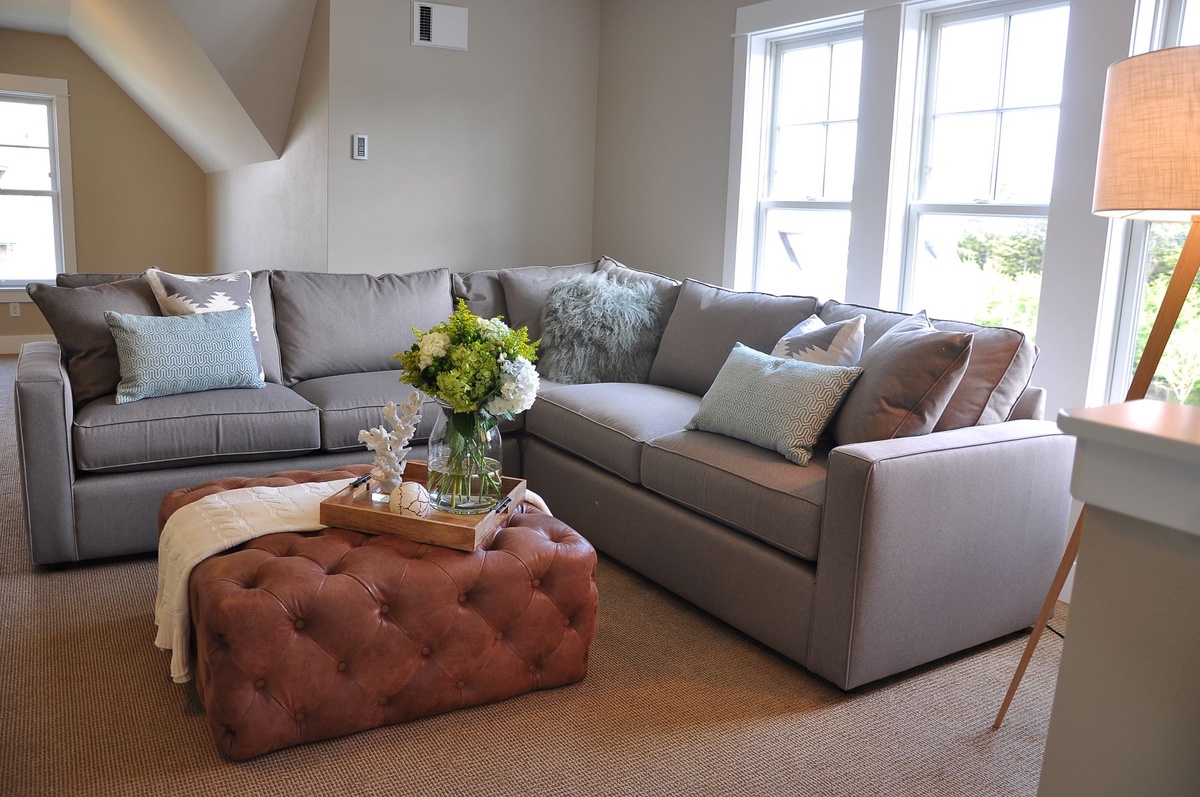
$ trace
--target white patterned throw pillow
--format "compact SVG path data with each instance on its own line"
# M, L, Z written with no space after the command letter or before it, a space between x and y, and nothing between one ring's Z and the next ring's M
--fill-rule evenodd
M779 453L795 464L808 465L813 447L863 369L851 366L821 365L771 356L738 343L734 348L686 428L716 433L736 438Z
M772 355L816 364L852 366L857 364L862 354L864 341L866 316L862 315L827 325L816 315L812 315L794 327L779 340L772 351Z
M262 368L262 356L251 294L252 274L248 271L242 271L202 276L175 274L152 267L143 274L151 288L161 311L166 316L180 316L232 310L245 307L250 310L250 326L255 355L261 372Z

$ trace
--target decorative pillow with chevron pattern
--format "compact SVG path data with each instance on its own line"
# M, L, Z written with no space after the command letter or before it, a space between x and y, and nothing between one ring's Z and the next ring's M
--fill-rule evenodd
M265 386L251 337L249 307L235 310L172 317L142 316L106 311L104 316L116 344L121 376L117 389L116 404L123 404L146 398L226 388L261 388Z
M851 366L824 365L770 356L739 343L734 348L686 428L716 433L742 440L779 453L795 464L807 466L812 454L812 448L863 369Z
M773 356L818 364L852 366L857 364L862 354L866 316L862 315L827 325L820 317L814 314L795 326L778 341L772 352Z
M256 358L261 368L262 360L256 322L251 294L252 276L250 271L243 271L201 276L173 274L151 266L143 275L153 291L163 316L178 316L226 311L244 307L250 310L250 325Z

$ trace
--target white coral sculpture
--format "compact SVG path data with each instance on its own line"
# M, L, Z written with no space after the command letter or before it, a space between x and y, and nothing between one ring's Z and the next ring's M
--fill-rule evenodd
M384 406L382 412L384 420L391 426L391 432L382 426L359 431L358 440L375 453L374 465L378 471L381 492L389 492L399 486L403 479L407 456L411 449L408 444L415 432L419 421L422 402L422 394L415 390L400 407L390 401Z

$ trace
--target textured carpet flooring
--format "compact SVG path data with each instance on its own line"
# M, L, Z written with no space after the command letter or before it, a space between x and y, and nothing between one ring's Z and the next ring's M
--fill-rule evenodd
M152 646L156 562L149 557L55 570L34 570L29 563L15 464L11 358L0 358L0 795L440 795L1035 795L1062 641L1049 633L1041 643L1002 730L988 730L1027 637L1022 634L846 694L613 562L603 558L598 574L602 610L588 678L578 685L282 751L243 763L232 763L217 753L192 685L176 685L167 678L168 656Z

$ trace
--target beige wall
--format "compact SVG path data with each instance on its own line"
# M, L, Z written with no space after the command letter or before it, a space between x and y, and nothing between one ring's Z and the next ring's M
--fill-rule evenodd
M734 44L732 37L737 7L750 4L748 0L604 0L602 5L593 255L608 255L633 267L720 284L722 276L731 115Z
M411 46L411 4L385 0L339 0L332 5L330 28L329 264L332 272L405 272L440 266L463 270L519 265L565 263L587 259L591 252L600 0L458 0L453 4L469 7L469 51L455 51ZM357 132L370 136L370 160L350 160L350 138Z
M71 141L76 247L79 272L140 271L151 265L182 272L203 272L207 262L205 223L205 182L202 170L74 44L65 37L0 29L0 72L66 79L70 96ZM32 304L22 303L22 318L10 318L7 312L0 313L0 336L46 334L50 331Z
M286 269L326 272L328 260L329 41L329 0L320 0L315 10L294 103L291 123L280 160L208 174L209 249L213 273L245 269Z

